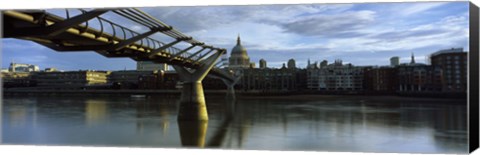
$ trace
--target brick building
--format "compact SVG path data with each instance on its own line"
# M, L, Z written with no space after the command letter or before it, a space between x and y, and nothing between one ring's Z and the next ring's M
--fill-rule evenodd
M388 93L392 93L398 90L398 80L397 71L398 69L394 67L366 67L364 71L364 89L367 91L381 92Z
M468 71L467 69L468 63L468 59L467 52L463 52L463 48L453 48L451 49L441 50L430 55L430 59L432 66L436 66L442 68L443 70L444 83L443 84L443 91L450 92L466 92L467 88L467 75Z
M403 92L441 92L443 83L444 83L443 78L442 69L436 66L420 65L402 65L398 67L398 91Z

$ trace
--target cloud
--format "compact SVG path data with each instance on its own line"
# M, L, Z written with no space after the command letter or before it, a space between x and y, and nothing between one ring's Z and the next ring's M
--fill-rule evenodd
M390 42L393 41L398 41L411 38L420 37L426 37L428 36L441 34L450 32L448 30L440 29L427 29L419 30L409 29L411 30L399 31L391 31L379 33L372 36L371 37L378 39L382 39L382 41Z
M177 28L183 32L188 33L198 31L202 31L216 27L246 22L278 24L283 20L288 20L300 16L325 12L329 12L331 13L349 9L354 5L350 4L341 4L319 5L315 5L264 5L242 6L235 6L207 7L203 6L201 7L172 7L150 8L143 8L141 9L165 22Z
M270 66L275 64L279 65L291 58L297 59L297 64L304 64L309 58L313 61L326 59L332 61L339 58L357 65L378 64L388 64L388 59L392 56L408 57L412 51L420 57L444 48L461 47L468 51L468 2L454 2L448 3L438 2L418 3L375 3L353 4L321 4L287 5L226 6L165 7L145 8L140 9L180 31L198 40L217 47L226 48L229 52L236 43L237 34L241 35L242 43L247 49L252 61L257 63L260 58L266 59ZM46 56L47 60L37 57L45 62L41 66L60 66L70 69L80 68L85 69L112 69L134 68L134 61L127 59L115 59L105 58L93 52L81 53L58 53L31 42L3 40L4 60L28 55L35 56ZM146 27L134 23L113 13L109 12L101 16L141 33L147 31ZM173 39L162 34L156 34L150 36L164 43L170 43ZM77 59L83 57L93 60L90 64ZM91 21L90 26L98 28L99 24ZM187 44L177 44L176 47L187 48ZM58 10L57 14L65 13Z
M237 16L231 15L239 9L228 10L229 7L162 7L160 8L141 8L146 12L172 26L178 30L182 32L187 33L204 30L213 27L219 26L233 22L235 17L242 16L241 14Z
M398 11L399 15L406 16L417 14L434 8L447 4L446 2L439 2L423 3L419 2L421 3L406 3L402 5L399 6L401 7L397 9L401 11Z
M423 53L451 47L466 46L468 22L468 13L447 12L450 10L440 11L436 8L450 3L388 3L381 6L374 4L364 4L354 5L350 4L328 5L273 5L208 8L210 7L200 8L179 9L163 15L175 23L175 19L187 19L181 22L192 22L190 29L192 37L199 36L200 40L220 46L229 50L234 46L237 33L241 34L243 45L247 48L252 61L257 61L261 58L266 58L275 64L279 64L293 58L306 61L309 57L317 59L354 58L356 54L378 60L380 56L388 58L403 51L415 51L419 50ZM368 60L352 59L352 63L367 64L373 62ZM433 10L443 13L439 18L432 13L425 14ZM413 18L407 17L414 14L424 16ZM211 16L212 12L222 14L222 16ZM391 9L402 14L391 14ZM372 61L375 62L388 63L388 61ZM189 20L193 18L201 19L203 20ZM207 28L204 23L209 23ZM179 10L184 12L178 14Z
M329 15L324 15L320 14L314 15L310 15L302 18L298 18L288 23L282 25L282 27L286 29L286 32L290 32L295 33L302 35L308 36L312 35L328 37L351 37L363 35L362 33L356 31L366 27L375 21L375 12L371 11L357 11L355 12L346 12L341 14Z
M418 25L407 29L403 29L391 30L373 34L368 37L373 40L373 42L366 43L362 45L371 46L387 45L391 49L411 49L416 48L436 45L440 47L445 45L450 46L466 46L466 41L468 41L468 18L462 15L460 16L447 16L436 22L431 23L422 25ZM458 44L459 41L465 43L461 44Z

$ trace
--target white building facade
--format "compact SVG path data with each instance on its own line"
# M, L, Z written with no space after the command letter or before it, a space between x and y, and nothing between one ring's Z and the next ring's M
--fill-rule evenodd
M11 72L36 72L40 71L39 66L35 65L27 64L15 63L11 62L13 63L10 63L9 70Z
M363 79L364 67L355 67L350 64L344 65L340 63L342 62L337 60L335 63L321 68L311 68L307 69L307 89L314 90L363 90Z

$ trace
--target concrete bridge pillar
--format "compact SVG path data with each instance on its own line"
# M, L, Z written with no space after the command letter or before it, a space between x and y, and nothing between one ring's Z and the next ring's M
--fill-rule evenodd
M176 65L172 65L177 72L180 78L183 82L183 87L181 92L181 96L177 120L201 120L205 121L208 120L208 116L206 104L203 90L202 81L214 65L214 62L226 51L219 51L207 58L201 66L195 70L191 70L181 66Z
M181 96L178 114L178 120L208 120L208 116L206 104L204 94L203 87L201 81L187 81L183 83L183 87L181 92Z

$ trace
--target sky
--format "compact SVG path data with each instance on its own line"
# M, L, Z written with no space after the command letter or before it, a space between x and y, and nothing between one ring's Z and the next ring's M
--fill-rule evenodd
M453 48L463 48L468 52L469 23L468 2L417 2L413 3L378 3L334 4L273 5L239 6L207 6L138 8L180 31L198 40L214 46L227 49L228 55L236 43L236 39L239 34L243 45L247 50L251 62L255 62L257 66L260 59L266 59L268 67L280 67L290 59L295 59L297 67L304 68L309 58L311 62L326 60L330 63L337 59L341 59L345 63L351 63L356 66L377 65L389 65L390 57L399 56L402 63L410 61L410 56L414 53L416 62L425 63L428 55L439 50ZM2 68L8 68L9 62L33 64L38 65L42 69L52 67L62 70L84 70L88 69L99 70L113 70L136 69L136 62L128 58L106 58L92 51L74 52L58 52L29 41L7 38L2 38ZM101 16L110 19L139 32L146 32L146 28L122 18L112 13L107 13ZM173 40L161 34L155 34L153 37L167 43ZM46 10L50 12L62 16L62 10ZM175 47L186 48L187 44L179 44Z

